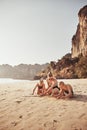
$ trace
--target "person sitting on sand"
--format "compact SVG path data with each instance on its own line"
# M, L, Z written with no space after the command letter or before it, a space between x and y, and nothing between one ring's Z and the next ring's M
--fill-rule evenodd
M39 82L39 84L38 82L33 90L33 94L32 92L33 95L37 87L37 94L41 96L44 94L45 90L45 84L43 80L43 78L41 78Z
M48 74L48 76L46 80L48 85L48 87L45 92L45 94L54 96L57 95L58 95L59 91L58 82L56 78L54 77L53 76L51 72Z
M69 98L73 97L73 90L71 85L69 84L65 84L62 80L59 84L60 91L57 97L59 100L59 98L66 99L64 98Z

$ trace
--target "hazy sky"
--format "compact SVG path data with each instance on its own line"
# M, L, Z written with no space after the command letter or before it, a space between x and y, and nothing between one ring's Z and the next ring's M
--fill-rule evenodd
M78 22L78 12L81 8L87 4L87 0L0 0L0 64L4 64L17 65L22 63L25 64L33 64L37 63L41 64L46 63L52 61L56 61L66 54L67 53L71 52L71 47L72 45L71 40L76 31Z

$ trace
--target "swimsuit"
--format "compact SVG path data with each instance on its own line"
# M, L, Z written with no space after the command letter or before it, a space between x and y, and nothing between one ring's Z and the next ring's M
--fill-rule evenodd
M41 89L44 87L39 85L38 88Z
M57 88L59 90L61 89L57 86L54 86L53 89Z
M69 91L65 90L64 93L69 94ZM73 96L73 90L71 91L72 93Z

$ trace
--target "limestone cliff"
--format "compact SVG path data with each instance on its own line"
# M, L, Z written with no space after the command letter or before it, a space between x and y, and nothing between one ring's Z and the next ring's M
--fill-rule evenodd
M78 14L79 19L79 23L77 27L76 34L73 36L72 41L72 50L70 55L69 53L64 56L59 60L57 62L53 61L51 61L48 67L43 71L37 74L34 78L35 79L40 79L38 78L42 77L46 78L48 72L51 71L54 76L59 79L61 78L61 79L78 78L87 78L87 5L80 9L80 10Z
M77 57L80 55L85 56L87 56L87 5L82 8L80 10L78 14L79 20L79 25L78 23L76 34L73 36L72 41L72 51L71 49L72 53L72 58Z

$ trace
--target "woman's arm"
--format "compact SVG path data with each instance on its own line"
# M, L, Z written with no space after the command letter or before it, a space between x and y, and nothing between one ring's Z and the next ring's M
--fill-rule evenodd
M38 85L37 83L35 87L34 87L32 95L33 95L35 91L38 86Z

